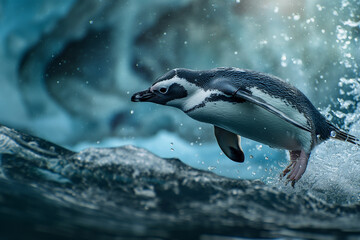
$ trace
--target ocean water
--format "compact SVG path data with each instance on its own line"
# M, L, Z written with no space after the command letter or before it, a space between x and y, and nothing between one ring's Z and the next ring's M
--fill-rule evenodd
M110 148L88 148L78 152L70 151L44 140L27 135L15 130L2 126L0 132L1 165L0 172L0 203L1 239L232 239L265 238L286 239L290 238L303 239L360 239L360 159L358 147L345 143L329 141L318 147L312 156L306 173L293 189L277 176L266 177L263 181L257 180L236 179L220 176L209 171L198 170L174 158L161 158L144 149L129 145Z

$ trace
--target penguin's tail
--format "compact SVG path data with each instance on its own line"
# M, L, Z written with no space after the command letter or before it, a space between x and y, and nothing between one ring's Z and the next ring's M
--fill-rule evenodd
M333 125L332 123L328 122L328 123L330 126L331 131L330 134L330 138L331 138L347 142L349 142L356 145L360 146L360 139L348 133Z

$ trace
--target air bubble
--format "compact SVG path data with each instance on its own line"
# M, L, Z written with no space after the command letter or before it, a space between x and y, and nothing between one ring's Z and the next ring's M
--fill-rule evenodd
M331 131L330 136L334 138L336 137L336 132L335 131Z

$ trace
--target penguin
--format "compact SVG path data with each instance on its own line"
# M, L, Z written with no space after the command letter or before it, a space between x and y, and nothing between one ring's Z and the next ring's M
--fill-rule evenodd
M337 139L359 145L359 139L345 132L326 120L301 91L279 78L269 74L238 68L217 68L209 70L194 70L179 68L170 71L162 76L148 89L134 94L130 100L134 102L149 102L178 108L192 118L196 120L214 125L214 131L217 142L221 149L228 158L236 162L244 162L245 156L241 146L241 136L270 146L270 147L289 150L290 163L279 176L283 177L287 176L287 181L294 187L305 172L311 152L319 144L330 138Z

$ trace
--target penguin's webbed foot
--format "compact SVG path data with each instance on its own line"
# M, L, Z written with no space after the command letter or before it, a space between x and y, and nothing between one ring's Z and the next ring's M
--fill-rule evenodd
M301 178L305 171L307 166L308 161L310 154L302 150L297 150L299 151L290 151L290 159L291 161L289 165L288 165L280 176L281 178L287 176L286 184L290 183L291 181L291 186L294 187L296 182Z

